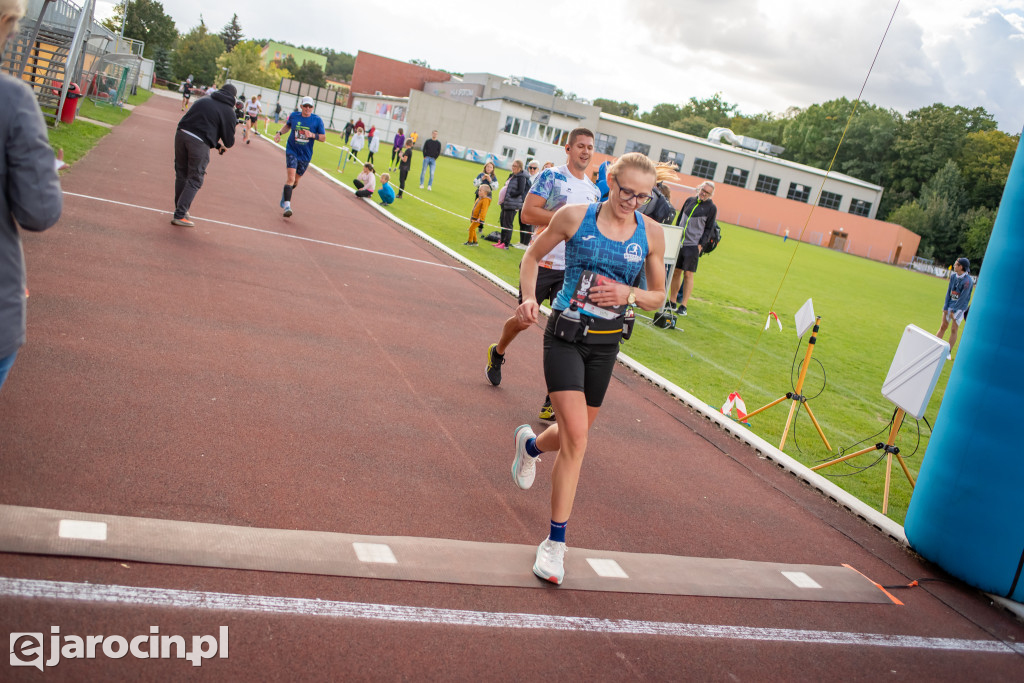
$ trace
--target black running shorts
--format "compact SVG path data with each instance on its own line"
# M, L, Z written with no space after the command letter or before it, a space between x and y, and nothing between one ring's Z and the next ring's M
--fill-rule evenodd
M682 246L679 252L677 261L675 265L675 269L682 270L688 272L696 272L699 260L700 252L697 245L691 246Z
M545 333L543 345L544 351L543 364L548 393L560 391L578 391L584 393L587 406L596 408L601 406L613 372L619 348L619 344L597 344L593 345L567 342L555 337L553 332L555 321L558 316L557 312L549 318Z
M553 303L554 298L561 289L564 281L564 270L559 270L543 267L539 267L535 292L536 301L540 304L547 300ZM521 284L520 286L518 300L520 304L523 302Z

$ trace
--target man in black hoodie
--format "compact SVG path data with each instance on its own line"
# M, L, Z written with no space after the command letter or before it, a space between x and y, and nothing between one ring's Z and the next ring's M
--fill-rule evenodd
M236 121L234 106L237 91L233 85L227 84L209 96L200 98L179 121L174 141L175 155L175 209L172 224L185 227L195 227L188 214L191 204L202 185L210 156L210 149L217 148L222 155L224 150L233 146Z

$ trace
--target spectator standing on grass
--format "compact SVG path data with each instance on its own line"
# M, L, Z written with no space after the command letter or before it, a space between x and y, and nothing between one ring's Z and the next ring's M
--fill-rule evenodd
M237 121L235 112L236 90L233 84L225 84L221 89L197 101L179 121L174 139L175 209L171 224L183 227L194 227L189 214L190 207L203 183L210 157L210 150L217 148L221 153L234 145L235 128Z
M717 219L717 208L712 200L715 187L713 182L706 181L697 186L697 194L686 199L676 218L676 225L682 225L684 229L682 242L670 285L668 306L675 308L683 316L687 316L687 305L694 287L694 278L699 258L705 243L704 237L711 234L711 230Z
M523 222L522 209L518 212L518 218L520 233L520 242L517 246L517 248L525 249L529 244L533 235L534 227ZM536 159L529 161L527 165L528 181L531 185L527 189L527 193L536 179L539 172L539 164Z
M941 326L936 336L943 338L948 327L950 328L949 351L947 359L952 360L952 350L957 340L959 327L966 317L966 312L969 307L971 294L973 287L973 280L970 274L970 261L964 257L959 257L953 267L953 272L950 276L946 295L944 301Z
M274 117L275 124L279 123L280 116L282 112L282 107L280 103L281 102L277 102L275 106Z
M364 130L360 125L355 130L355 132L351 140L351 146L352 153L358 160L358 154L363 148L365 146L366 138Z
M347 146L349 142L350 136L354 133L355 129L354 121L351 118L350 121L346 123L343 129L342 135L344 140L344 144Z
M523 204L523 218L537 228L537 235L541 234L559 209L566 205L595 203L599 201L599 190L586 174L594 148L594 133L587 128L578 128L571 131L565 149L567 156L566 165L542 169ZM565 243L559 243L539 259L539 272L535 281L535 289L525 291L520 284L519 303L532 293L535 301L553 300L563 285L565 270ZM497 386L501 381L501 370L508 347L519 334L531 326L521 318L514 315L505 321L499 340L488 348L485 375L491 384ZM552 420L556 417L549 397L547 396L539 414L539 419Z
M274 142L278 143L283 134L288 133L286 148L286 179L280 204L286 218L293 215L291 201L294 189L307 169L311 160L314 142L326 140L324 123L320 117L313 113L314 103L312 97L304 96L300 102L301 112L293 112L274 138Z
M524 201L530 189L530 182L524 169L522 160L515 160L512 165L512 171L501 204L500 223L501 227L500 240L495 247L505 249L510 248L513 230L514 220L517 212L523 207Z
M375 174L373 165L368 162L363 166L362 171L353 182L357 189L355 195L362 198L371 197L375 190Z
M441 153L441 142L437 139L438 131L433 130L431 139L426 141L423 146L423 161L421 171L419 186L422 190L424 183L424 176L428 166L430 170L429 179L427 186L428 191L432 190L432 184L434 179L436 162Z
M398 131L393 140L390 165L389 166L389 171L393 171L397 169L398 161L405 142L405 137L403 128L399 128Z
M399 191L396 198L402 198L404 191L407 177L411 169L414 141L410 138L405 141L405 145L399 157Z
M487 184L480 184L477 189L477 193L471 216L471 220L468 239L463 246L478 246L478 234L485 222L491 199L491 187Z
M46 127L34 93L23 80L0 73L0 128L4 152L0 157L0 282L0 388L4 384L20 347L26 342L26 272L19 228L36 232L45 230L58 222L62 209L62 192ZM6 45L8 36L16 32L18 23L27 10L24 0L0 0L0 46Z
M379 147L380 141L375 128L372 128L368 134L368 144L367 142L368 154L367 161L371 164L374 160L375 153L379 151Z

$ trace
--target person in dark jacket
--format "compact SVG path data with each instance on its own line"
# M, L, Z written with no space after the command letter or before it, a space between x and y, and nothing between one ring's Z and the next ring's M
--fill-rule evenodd
M52 149L48 141L46 126L34 93L25 82L2 73L0 77L0 101L5 103L0 109L0 135L5 153L0 155L0 387L2 387L20 347L26 342L26 272L18 224L25 230L43 231L55 224L60 217L62 209L62 193ZM25 12L24 0L0 0L0 46L6 45L8 35Z
M675 305L680 316L687 316L687 305L694 286L694 279L699 257L706 241L704 237L710 233L710 229L717 221L717 208L712 200L715 187L713 182L706 181L697 186L697 195L687 198L677 215L676 224L684 227L682 243L671 281L669 304Z
M676 212L670 200L671 193L667 186L665 181L678 181L675 166L665 163L660 163L656 166L657 174L657 181L652 193L652 200L638 209L641 213L650 217L662 224L673 224Z
M517 213L522 207L530 187L529 178L525 172L523 162L519 160L515 160L512 165L512 174L509 179L501 207L500 219L501 231L500 240L496 247L506 249L510 247L513 229L513 222Z
M428 166L430 170L427 189L432 191L432 185L434 178L435 168L437 159L441 154L442 147L441 142L437 139L438 131L433 130L431 139L426 141L422 147L423 161L421 171L419 187L423 189L424 176Z
M234 106L237 92L235 86L226 83L222 88L214 92L208 97L200 98L179 121L174 141L175 155L175 208L172 224L185 227L193 227L194 223L190 220L189 209L203 182L210 156L210 149L217 148L222 155L224 150L233 146L236 118Z

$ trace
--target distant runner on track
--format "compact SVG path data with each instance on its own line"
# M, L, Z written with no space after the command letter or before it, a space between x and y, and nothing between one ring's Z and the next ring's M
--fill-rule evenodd
M280 205L284 212L284 217L290 217L293 213L291 206L292 193L311 162L314 141L324 141L326 137L324 124L321 118L313 112L314 100L307 96L302 98L300 105L301 111L291 113L287 121L274 137L274 141L278 144L283 133L290 132L286 145L286 170L287 176Z

